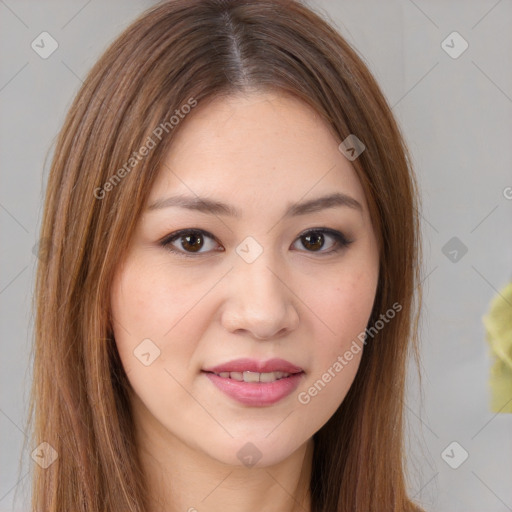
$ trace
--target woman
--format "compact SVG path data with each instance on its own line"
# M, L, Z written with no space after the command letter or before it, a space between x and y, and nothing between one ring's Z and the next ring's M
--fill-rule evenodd
M151 8L122 33L91 70L69 112L58 139L48 183L41 238L48 241L48 257L40 259L35 293L36 321L32 402L33 441L43 462L33 468L33 510L58 511L316 511L421 511L407 496L403 446L403 404L407 357L411 351L417 357L420 258L417 187L404 142L386 101L367 68L339 34L311 10L295 1L175 0Z

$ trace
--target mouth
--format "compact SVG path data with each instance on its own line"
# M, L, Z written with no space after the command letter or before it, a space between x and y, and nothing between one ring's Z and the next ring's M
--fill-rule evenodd
M305 374L303 369L284 359L276 358L265 361L251 358L239 358L216 366L202 369L201 371L217 389L227 396L241 404L249 406L268 406L278 402L291 394L299 385Z

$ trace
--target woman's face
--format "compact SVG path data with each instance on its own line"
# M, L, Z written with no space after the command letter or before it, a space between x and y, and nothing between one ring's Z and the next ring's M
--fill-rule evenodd
M148 446L181 446L229 465L265 466L279 462L297 450L323 426L344 400L358 369L362 353L360 335L367 326L376 293L379 263L378 249L362 187L351 164L338 148L339 142L312 109L293 97L276 94L253 93L215 100L201 108L201 103L185 119L155 182L128 251L115 276L111 298L115 342L133 390L132 399L136 423ZM339 197L323 202L318 199L339 193ZM277 358L283 361L265 366L266 362ZM180 196L181 205L168 198ZM234 359L251 359L236 365ZM213 369L222 376L205 371Z

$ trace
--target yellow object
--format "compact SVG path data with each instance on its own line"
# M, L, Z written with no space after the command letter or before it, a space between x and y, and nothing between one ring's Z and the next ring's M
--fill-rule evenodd
M491 412L512 413L512 281L492 300L488 314L483 317L487 338L494 360L489 379L491 394Z

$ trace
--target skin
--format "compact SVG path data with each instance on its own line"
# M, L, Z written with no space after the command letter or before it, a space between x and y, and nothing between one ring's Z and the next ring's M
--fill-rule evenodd
M148 477L152 503L150 511L287 512L310 510L309 482L313 449L312 436L328 421L346 396L359 367L362 349L306 405L298 400L299 393L307 391L344 354L367 325L377 290L379 261L378 248L364 192L350 161L337 148L341 141L310 107L293 97L276 93L253 92L214 100L196 107L185 119L149 195L148 203L177 194L214 198L242 210L240 219L172 207L145 211L139 221L129 249L115 274L111 297L115 342L132 387L131 399L141 462ZM241 357L265 360L278 356L300 366L305 372L298 390L271 406L246 406L223 394L200 370ZM283 215L286 205L334 193L343 192L362 204L362 210L339 206L285 219ZM165 236L185 228L206 230L216 238L204 234L199 255L179 236L171 245L191 258L181 257L158 244ZM328 233L308 244L302 233L309 228L328 228L340 231L353 243L335 253L326 254L338 244ZM234 249L250 235L264 250L254 262L248 264ZM134 354L134 349L147 337L161 352L147 367ZM254 467L245 466L236 455L247 442L254 443L262 457Z

